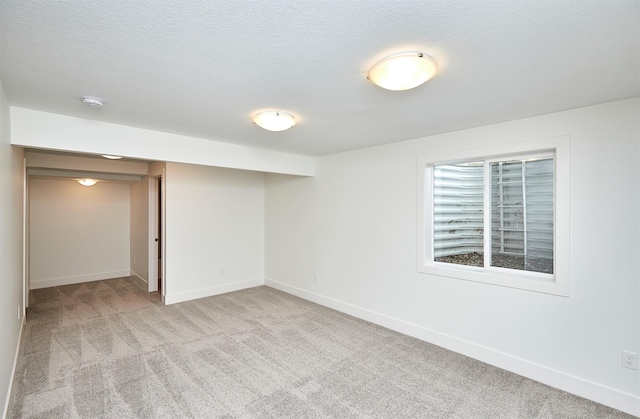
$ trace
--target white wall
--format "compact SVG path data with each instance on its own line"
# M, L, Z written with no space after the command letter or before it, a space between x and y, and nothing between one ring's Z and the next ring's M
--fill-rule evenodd
M30 179L30 281L32 289L125 276L129 275L130 245L130 184L100 182L89 188L71 180L52 179Z
M165 302L169 304L263 284L264 278L264 177L263 173L194 165L167 163L165 181L166 199L166 243L166 289Z
M233 144L227 142L208 140L90 120L15 107L11 107L11 122L14 132L11 138L11 143L20 146L96 154L109 154L142 159L188 163L300 175L314 175L314 158Z
M148 241L149 233L149 178L145 177L142 181L130 183L130 249L131 253L130 260L130 265L131 273L145 282L148 282L148 261L149 245Z
M304 178L269 174L266 178L266 283L293 293L342 310L618 408L640 415L639 372L621 368L621 349L638 352L640 327L639 305L640 203L640 112L638 99L628 100L328 156L318 159L316 177ZM416 273L416 229L417 223L416 158L444 151L483 146L563 135L571 135L571 294L570 298ZM314 273L319 273L319 283L314 283Z
M10 123L9 110L1 80L0 81L0 406L6 415L12 375L22 321L18 319L18 313L23 311L22 303L23 295L23 241L22 237L23 223L23 198L24 170L23 165L24 149L10 146Z

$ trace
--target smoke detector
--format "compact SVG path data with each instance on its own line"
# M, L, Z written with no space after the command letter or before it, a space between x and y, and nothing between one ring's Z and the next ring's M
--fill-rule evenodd
M95 108L102 108L104 105L104 101L101 99L96 97L88 96L83 96L81 99L82 103L90 107Z

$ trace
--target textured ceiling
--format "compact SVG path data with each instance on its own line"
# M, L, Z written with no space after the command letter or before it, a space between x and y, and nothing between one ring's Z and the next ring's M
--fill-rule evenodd
M316 156L638 96L640 75L640 1L543 0L519 1L334 1L240 0L236 1L0 0L0 73L10 105L256 147ZM440 63L440 73L435 79L410 92L389 92L372 85L364 78L370 65L387 54L414 49L428 53ZM265 132L250 122L255 112L272 108L284 110L296 115L299 124L288 132ZM104 98L106 106L100 110L83 107L78 99L85 94Z

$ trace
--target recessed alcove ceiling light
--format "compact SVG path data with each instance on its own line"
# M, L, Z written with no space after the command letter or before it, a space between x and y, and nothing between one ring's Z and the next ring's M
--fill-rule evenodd
M367 79L378 86L388 90L397 91L408 90L419 86L434 77L438 70L438 66L436 62L432 57L420 52L401 52L384 58L372 66L367 75Z
M264 111L256 114L253 119L254 123L265 130L274 131L283 131L289 129L296 124L294 116L288 113L280 111Z
M96 184L97 182L97 180L88 178L83 178L85 179L78 179L77 182L84 186L92 186Z
M121 159L123 158L122 156L108 155L104 155L103 153L102 157L113 160Z
M82 103L88 106L88 107L97 108L102 108L104 105L104 100L100 98L91 96L82 96L81 99Z

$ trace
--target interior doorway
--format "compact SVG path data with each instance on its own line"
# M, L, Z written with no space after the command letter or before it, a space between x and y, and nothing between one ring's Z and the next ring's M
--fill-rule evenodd
M157 236L156 240L157 244L157 251L158 255L157 262L158 269L157 282L158 291L163 295L162 278L162 241L163 234L162 223L162 177L157 178L158 192L158 211L157 209L158 219L156 224L157 226Z
M148 288L149 292L159 291L164 302L165 289L164 270L165 263L164 256L165 241L164 226L164 194L164 184L162 176L149 178L149 262L148 269L149 273Z

